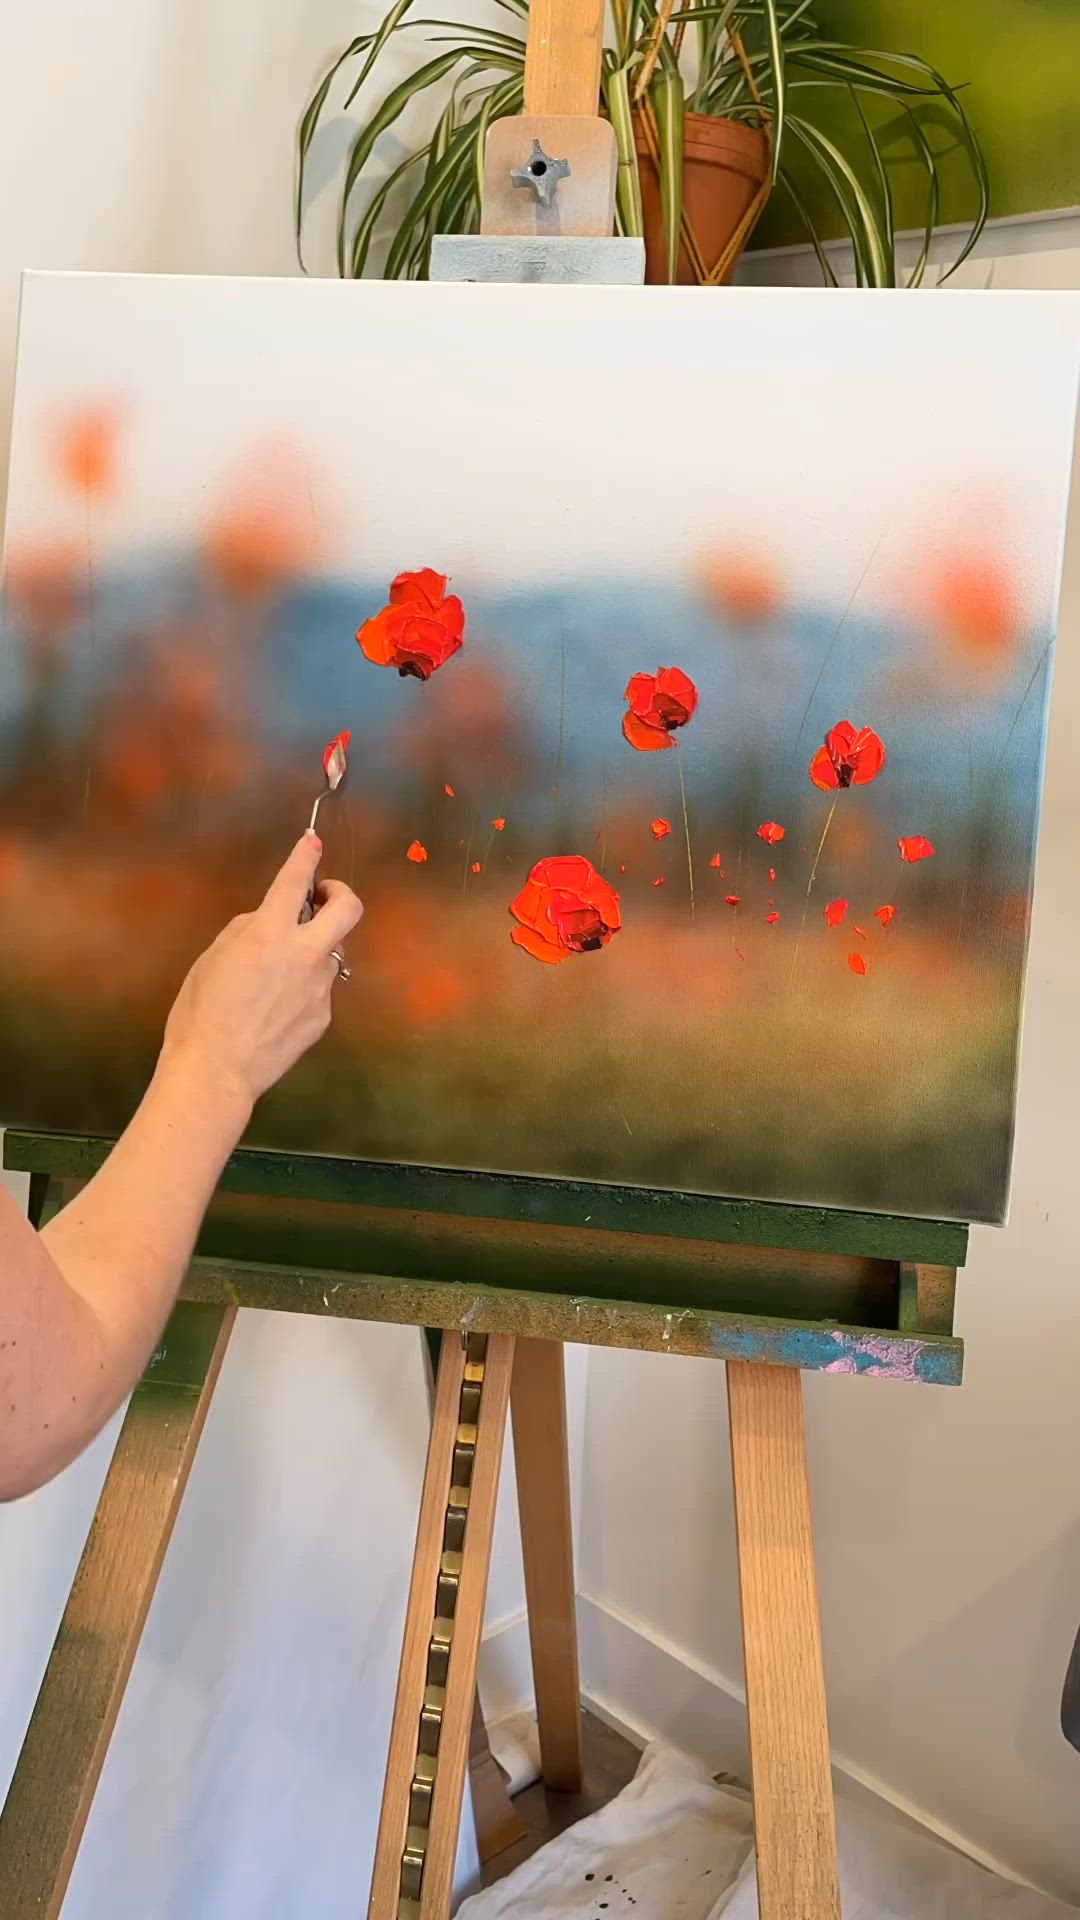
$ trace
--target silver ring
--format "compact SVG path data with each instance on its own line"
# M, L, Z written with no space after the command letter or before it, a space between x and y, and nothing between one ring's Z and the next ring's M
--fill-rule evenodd
M338 978L343 982L347 982L351 977L351 970L346 963L343 953L336 948L331 950L330 957L334 958L337 963L338 971Z

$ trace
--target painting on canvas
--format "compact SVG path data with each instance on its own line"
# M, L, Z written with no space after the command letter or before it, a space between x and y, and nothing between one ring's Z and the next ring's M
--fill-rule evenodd
M1075 410L1080 304L1069 296L786 292L406 286L44 275L24 285L9 492L0 681L0 1023L7 1120L106 1135L122 1127L148 1078L166 1010L188 964L227 918L253 902L308 819L328 742L348 732L349 775L319 813L328 869L354 882L367 907L330 1037L257 1111L251 1142L294 1150L991 1221L1006 1208L1039 795Z

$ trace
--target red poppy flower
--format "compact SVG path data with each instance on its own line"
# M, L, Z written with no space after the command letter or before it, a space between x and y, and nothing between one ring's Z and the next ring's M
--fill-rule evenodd
M823 916L831 928L842 924L846 916L848 908L848 903L846 899L835 899L827 904L823 911Z
M779 911L773 911L765 916L767 924L773 925L777 923L781 917Z
M858 951L848 954L848 966L854 973L860 976L865 976L867 972L867 959Z
M380 666L395 667L403 677L412 676L424 681L462 647L465 627L464 609L458 596L446 596L447 578L431 569L399 574L391 586L389 604L359 629L356 637L366 656Z
M725 896L725 903L734 908L739 906L741 897L736 894L730 894Z
M663 750L674 746L672 732L688 723L697 707L698 691L690 678L678 668L659 668L655 674L637 673L630 678L624 697L631 706L623 721L624 736L631 745L642 751Z
M471 866L471 870L474 874L478 874L482 871L480 861L474 861Z
M662 818L655 818L651 824L651 830L654 837L659 840L671 834L671 823Z
M933 856L937 851L932 842L923 834L898 838L897 844L901 859L911 864Z
M721 867L721 855L717 851L710 859L709 864L710 868L719 870Z
M406 856L409 861L418 864L428 861L428 852L425 846L417 840L413 840L407 849Z
M768 869L768 875L770 883L775 883L776 877L776 869L771 867Z
M757 835L770 846L776 844L784 839L786 830L783 826L773 821L768 821L758 826Z
M896 916L898 910L895 905L885 904L874 910L875 916L883 927L888 927Z
M652 884L654 888L662 888L665 884L665 877L662 874L653 880Z
M449 797L455 797L455 789L451 784L447 783L444 786L444 793Z
M809 777L821 790L832 791L870 782L878 776L886 764L886 750L879 736L869 727L857 729L848 721L840 721L827 733L823 747L819 749L809 766Z
M494 831L502 832L505 828L506 822L505 817L500 816L493 819L491 824Z
M323 756L323 766L329 788L334 792L344 777L347 769L347 751L351 742L351 730L345 730L337 735L325 748Z
M608 943L621 926L619 895L583 856L551 856L537 862L509 910L520 924L512 930L512 941L537 960L550 964L559 964L571 955L593 951Z

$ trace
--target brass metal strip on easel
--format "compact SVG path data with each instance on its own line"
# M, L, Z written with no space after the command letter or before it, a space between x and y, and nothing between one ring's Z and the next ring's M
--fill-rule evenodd
M434 1605L423 1698L409 1796L408 1822L400 1875L398 1920L418 1920L436 1779L450 1659L486 1363L487 1335L472 1335L467 1338L466 1353Z

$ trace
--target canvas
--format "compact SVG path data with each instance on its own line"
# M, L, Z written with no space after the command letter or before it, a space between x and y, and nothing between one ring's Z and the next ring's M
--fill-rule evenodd
M1070 296L415 286L44 275L24 284L11 464L0 690L0 1027L5 1118L36 1127L115 1133L147 1082L166 1010L188 964L228 917L252 904L309 818L328 741L349 732L347 779L319 813L327 869L353 882L367 905L329 1038L257 1110L250 1141L287 1149L995 1222L1006 1207L1040 781L1076 400L1080 302Z

